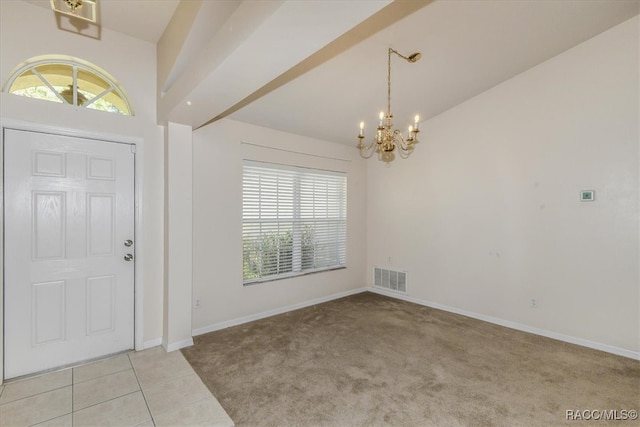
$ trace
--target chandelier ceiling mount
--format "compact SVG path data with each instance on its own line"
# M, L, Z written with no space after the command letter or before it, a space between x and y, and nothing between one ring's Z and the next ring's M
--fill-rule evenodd
M51 6L54 12L94 23L97 23L97 0L50 0Z

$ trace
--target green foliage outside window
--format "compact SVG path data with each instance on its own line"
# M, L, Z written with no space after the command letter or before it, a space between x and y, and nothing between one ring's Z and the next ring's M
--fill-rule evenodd
M48 86L37 86L13 91L13 94L45 100L53 102L62 103L62 101ZM87 108L92 109L111 112L121 114L126 114L112 103L103 98L101 98L92 102ZM79 90L78 93L82 94L85 98L89 99L93 97L93 95L87 92ZM53 87L60 93L66 88L63 87Z
M243 280L252 279L287 273L294 271L294 239L291 230L278 233L274 232L261 235L259 239L252 239L245 237L243 241ZM300 243L301 271L308 270L315 267L315 258L316 242L314 229L306 224L302 229Z

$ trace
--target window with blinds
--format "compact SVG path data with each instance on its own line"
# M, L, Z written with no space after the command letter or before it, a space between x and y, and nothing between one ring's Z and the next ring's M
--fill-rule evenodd
M243 282L247 284L344 267L346 255L346 201L347 181L345 173L245 161L243 165Z

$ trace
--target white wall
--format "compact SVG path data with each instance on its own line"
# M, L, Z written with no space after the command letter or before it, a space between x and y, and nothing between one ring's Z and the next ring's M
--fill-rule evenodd
M411 298L560 335L637 354L640 350L639 280L639 23L638 16L422 124L419 146L409 160L398 160L389 167L371 160L368 172L368 265L391 266L408 271L408 293ZM596 202L579 202L579 191L595 189ZM535 298L539 306L530 308L530 299Z
M4 84L12 71L18 64L34 56L53 54L74 56L88 61L104 69L116 78L126 90L135 111L135 117L126 117L108 113L20 97L4 93L0 94L0 118L42 124L62 129L68 129L117 137L134 137L143 141L141 156L145 162L138 162L137 167L144 173L137 178L143 181L142 222L144 229L144 241L143 256L137 258L137 267L143 269L144 293L144 341L158 340L162 335L163 187L163 131L156 123L155 45L114 32L102 29L101 40L84 37L57 29L53 13L49 9L38 7L22 1L1 1L0 6L0 81Z
M193 216L193 299L200 299L201 307L193 310L193 326L196 333L214 329L218 326L231 323L235 320L347 292L362 287L365 282L365 203L366 189L365 180L366 162L358 157L357 149L225 119L195 131L193 141ZM247 286L242 284L242 162L243 158L346 172L348 185L347 268Z

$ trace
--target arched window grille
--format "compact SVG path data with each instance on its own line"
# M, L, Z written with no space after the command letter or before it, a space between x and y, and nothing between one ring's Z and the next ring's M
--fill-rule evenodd
M33 58L19 65L14 71L4 86L3 91L22 96L126 115L134 116L132 108L124 91L112 76L90 63L76 58L57 56L47 56Z

